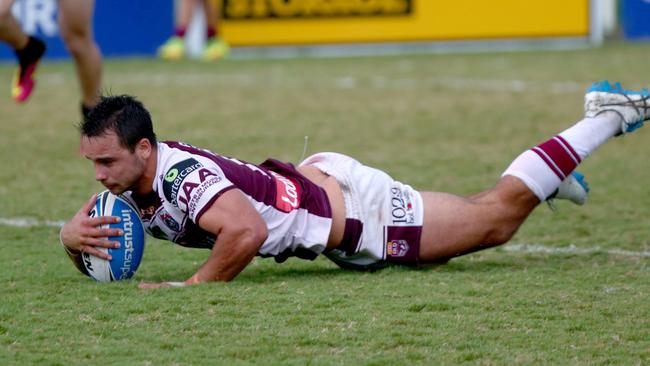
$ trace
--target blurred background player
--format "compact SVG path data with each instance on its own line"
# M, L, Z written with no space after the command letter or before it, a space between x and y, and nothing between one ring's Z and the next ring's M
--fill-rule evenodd
M202 6L203 11L206 19L206 43L201 55L201 60L214 61L228 56L230 50L229 46L224 40L219 37L218 30L218 13L210 0L181 0L177 11L176 24L174 33L164 44L159 47L158 52L159 57L166 60L178 60L184 57L186 53L185 40L185 36L189 25L194 15L194 11L198 5Z
M60 34L68 50L74 59L82 95L81 108L84 115L97 104L101 79L102 59L100 51L93 38L92 25L92 20L94 8L94 0L58 0L58 19L60 30ZM19 64L12 82L12 98L19 103L25 102L31 94L35 84L34 75L39 61L45 52L46 46L44 42L25 33L10 11L15 0L0 0L0 39L14 48Z

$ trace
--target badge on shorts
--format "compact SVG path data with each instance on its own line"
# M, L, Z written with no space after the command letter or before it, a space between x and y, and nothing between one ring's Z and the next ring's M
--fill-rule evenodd
M387 226L385 229L385 241L386 245L385 258L388 262L393 263L407 265L417 265L419 261L419 257L420 243L422 227L420 226Z
M387 242L386 252L388 256L395 257L405 257L409 250L409 246L407 240L393 240Z

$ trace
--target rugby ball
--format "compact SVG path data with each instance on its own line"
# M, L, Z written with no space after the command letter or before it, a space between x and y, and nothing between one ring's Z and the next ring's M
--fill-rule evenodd
M120 242L120 248L96 248L102 251L107 252L113 257L111 261L106 260L86 253L82 253L82 264L88 276L100 282L112 282L131 278L136 273L141 261L145 244L145 231L135 203L125 196L116 196L108 191L104 191L98 194L95 205L88 215L92 217L105 216L116 216L121 218L120 222L103 226L106 227L122 229L124 235L108 237L108 240Z

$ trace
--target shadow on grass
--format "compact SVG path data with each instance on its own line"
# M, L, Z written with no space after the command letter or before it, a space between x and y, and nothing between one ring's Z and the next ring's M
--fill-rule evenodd
M293 279L298 279L306 276L327 278L337 276L351 277L355 276L359 277L367 274L381 276L391 275L402 272L407 273L434 273L438 272L447 273L470 273L509 272L522 271L531 268L544 268L548 266L550 258L544 256L510 257L498 258L481 258L461 257L453 259L445 263L427 264L417 268L397 265L373 271L359 271L343 269L333 265L327 266L320 263L312 265L308 263L281 265L271 265L241 275L236 281L245 281L253 283ZM569 256L552 257L554 267L560 262L572 267L577 263L572 263L576 259Z
M323 279L335 277L354 275L360 272L348 271L335 267L314 266L310 267L302 265L300 266L288 266L278 265L276 266L243 273L236 279L237 281L253 283L263 283L279 281L295 280L299 280L307 277L311 280Z
M278 264L265 264L261 266L250 266L239 275L234 281L241 282L264 283L274 281L292 279L308 276L311 277L329 277L349 273L356 273L353 271L346 271L334 266L328 267L322 263L312 264L308 262L304 263ZM148 275L140 276L137 279L144 282L155 282L170 281L171 278L177 281L191 277L195 273L196 269L190 266L187 268L169 270L171 271L153 273L149 270Z
M427 273L482 273L513 272L536 268L542 269L552 265L555 269L565 267L572 268L583 262L571 255L563 256L532 255L522 256L513 256L494 252L488 255L482 254L474 254L452 259L445 263L425 264L418 268L395 265L384 269L364 271L358 271L340 268L327 260L318 260L314 262L295 260L281 264L277 264L265 261L257 266L253 265L246 269L236 278L236 282L261 283L301 279L307 277L311 280L338 277L359 277L367 274L381 276L404 272ZM191 268L175 269L171 271L147 275L139 277L140 281L149 282L168 281L172 279L179 280L188 278L194 274L195 269ZM595 257L600 257L596 253Z

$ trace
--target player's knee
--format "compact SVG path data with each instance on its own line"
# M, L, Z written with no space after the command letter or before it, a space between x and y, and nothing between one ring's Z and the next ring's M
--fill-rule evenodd
M89 48L94 46L94 43L89 33L84 32L77 30L70 30L64 31L62 28L61 32L61 36L68 49L70 53L74 55L78 55L89 49Z
M83 45L79 37L78 37L66 32L61 32L61 37L65 44L69 52L74 54L74 53L78 52L82 49Z

